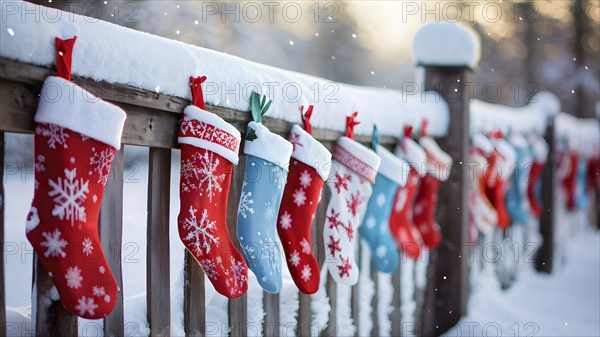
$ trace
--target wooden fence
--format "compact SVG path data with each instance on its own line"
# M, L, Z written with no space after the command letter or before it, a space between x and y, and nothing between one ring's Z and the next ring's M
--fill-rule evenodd
M123 144L149 147L148 207L147 222L147 316L152 336L170 336L169 226L174 224L169 224L171 151L177 148L177 133L182 111L190 102L184 99L117 84L106 83L75 77L73 81L92 93L123 108L128 113L122 138ZM467 241L468 208L466 167L455 165L453 174L455 178L444 184L440 194L438 218L443 229L443 241L440 248L430 257L427 288L417 290L416 328L419 335L437 335L454 325L466 311L467 293L468 254L462 252L463 243ZM55 74L54 70L0 58L0 159L4 159L4 132L32 134L34 128L33 119L42 82L47 76ZM451 154L456 164L467 160L469 129L469 98L465 87L470 71L463 67L426 67L426 88L437 91L447 100L450 110L450 125L448 135L439 140L442 148ZM122 148L116 156L106 189L99 221L100 235L105 252L113 251L117 255L110 258L110 266L119 285L123 291L120 249L108 249L121 246L123 212L128 210L123 203L123 169L124 153ZM186 252L184 272L184 327L187 336L205 335L204 276L201 269L190 254ZM72 336L77 334L77 318L64 310L58 301L47 307L32 308L37 336ZM245 336L247 324L247 295L228 301L229 336ZM230 233L235 233L237 210L246 159L241 155L240 162L234 169L227 213L227 222ZM272 336L279 336L279 295L265 293L263 297L265 313L263 333ZM314 232L315 252L321 266L325 257L322 231L329 194L326 187L317 212ZM106 337L124 335L123 294L121 290L114 311L104 319L104 330ZM309 336L314 328L311 321L311 297L300 293L296 335ZM392 336L402 335L400 304L401 279L399 270L392 277L393 289ZM209 106L207 110L217 114L243 132L250 119L250 113ZM52 284L40 263L35 261L34 275L36 304L51 291ZM326 289L331 306L328 325L321 335L336 336L336 283L329 277ZM6 335L4 272L4 257L0 264L0 336ZM312 135L330 149L342 134L335 131L314 129ZM272 131L286 137L291 128L291 123L266 117L263 122ZM352 290L352 317L357 327L361 324L359 317L359 283ZM377 292L372 301L372 335L379 335L377 316ZM0 208L0 237L3 243L4 221L4 201ZM381 144L392 149L397 139L383 136ZM357 136L356 140L368 145L371 137ZM439 256L450 255L460 256L456 259L444 259ZM5 198L3 186L0 182L1 202ZM377 272L371 272L371 279L377 281Z

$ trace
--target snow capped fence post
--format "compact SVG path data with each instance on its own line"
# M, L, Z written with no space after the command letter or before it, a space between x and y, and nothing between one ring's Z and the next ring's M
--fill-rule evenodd
M436 252L432 253L427 272L428 276L424 307L415 315L417 335L439 335L457 323L461 316L466 313L467 305L468 263L467 249L464 245L468 239L469 212L468 207L468 166L461 164L467 160L469 145L469 106L470 100L467 84L472 68L477 65L480 55L480 42L475 33L462 25L449 23L434 23L426 25L417 32L413 42L413 51L417 64L425 68L425 81L423 90L437 91L448 103L450 118L450 122L447 135L440 139L440 145L452 158L454 162L449 180L440 187L438 217L442 232L442 242Z

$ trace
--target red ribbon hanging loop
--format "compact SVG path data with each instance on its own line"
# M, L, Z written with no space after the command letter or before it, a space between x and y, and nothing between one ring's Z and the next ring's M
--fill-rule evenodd
M63 40L57 37L55 39L56 65L57 72L58 76L63 78L66 80L70 80L71 76L72 56L73 48L77 38L77 35L72 38Z
M355 112L351 114L351 115L346 117L346 131L345 136L351 139L354 139L354 127L359 124L361 123L355 119L357 118L358 112Z
M304 112L304 106L300 106L301 115L304 126L305 131L309 134L312 134L312 127L310 123L310 119L312 115L314 107L313 105L309 105L306 112Z
M201 84L206 81L207 77L205 76L198 77L190 76L190 87L192 94L192 104L197 107L203 109L205 109L205 104L203 96L202 88Z

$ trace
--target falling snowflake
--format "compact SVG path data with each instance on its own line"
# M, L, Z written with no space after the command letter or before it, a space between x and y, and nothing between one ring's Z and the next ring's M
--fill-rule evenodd
M287 230L291 228L292 223L292 219L290 214L286 211L283 211L285 212L281 215L279 223L282 229Z
M311 254L312 250L312 248L310 244L306 238L303 238L300 242L300 244L302 248L302 252L305 254Z
M76 169L74 168L71 170L65 169L64 171L66 179L59 177L56 182L50 179L49 179L48 183L52 190L47 194L51 197L53 197L54 207L52 211L52 216L57 216L62 220L70 220L72 227L75 221L86 222L86 211L83 203L86 199L89 191L88 186L89 181L82 178L76 181Z
M79 316L82 316L86 314L86 312L91 316L95 315L95 310L100 306L96 304L95 305L93 297L89 297L83 296L78 300L78 305L75 306L75 309L79 311Z
M349 211L351 212L353 216L356 216L358 212L358 208L359 208L363 201L363 197L358 190L355 194L351 194L350 200L346 199L346 203Z
M376 256L380 258L382 258L386 255L387 251L387 250L386 246L382 245L379 245L376 249Z
M302 270L301 273L301 278L306 282L310 279L312 275L311 273L311 269L309 265L304 265Z
M293 201L297 206L301 206L305 204L306 197L305 193L303 189L298 189L294 192L293 197Z
M82 245L82 252L87 256L91 255L94 247L93 248L93 244L92 240L88 237L86 237L83 242Z
M254 210L251 205L255 204L252 198L252 192L246 192L242 191L238 211L238 215L240 215L245 219L247 218L248 214L254 214Z
M36 129L36 134L41 135L44 137L48 137L47 143L50 149L56 149L56 145L62 146L65 149L69 148L65 140L70 136L65 131L65 129L55 124L40 124Z
M335 212L333 208L332 208L330 213L332 214L326 217L327 224L328 222L329 224L329 229L336 229L339 233L339 228L337 227L344 227L343 223L339 220L339 218L340 214Z
M376 202L379 207L383 207L386 201L386 198L384 193L380 193L377 195Z
M82 282L83 278L81 275L81 269L78 268L80 267L74 266L76 267L71 267L67 268L67 272L65 275L65 277L67 281L67 286L70 288L74 288L76 289L81 287L81 280Z
M212 260L206 259L207 260L203 260L199 263L204 272L207 277L212 280L216 280L218 276L218 271L217 271L214 263Z
M235 257L230 257L231 268L232 276L232 280L235 287L241 291L241 289L247 281L247 274L246 267L242 261L239 261L233 258Z
M198 222L196 215L197 210L190 206L189 210L190 216L189 218L185 218L181 227L188 233L182 240L191 242L192 250L195 255L203 255L203 249L205 254L209 254L213 245L217 248L219 244L219 239L215 232L216 230L216 221L210 221L208 218L208 213L206 209L203 210L200 221Z
M348 190L348 182L351 182L351 177L349 174L341 175L338 173L336 173L334 186L336 189L338 194L341 193L341 190Z
M92 147L93 154L89 162L92 169L88 173L90 176L94 172L98 173L98 178L97 182L105 186L107 182L111 167L113 161L115 157L116 151L113 147L108 147L101 151L96 151L96 147Z
M59 229L55 229L54 232L42 232L42 236L47 240L42 242L41 241L40 245L47 248L43 255L46 257L52 256L55 257L65 257L66 253L63 249L68 245L67 241L61 238L61 232Z
M106 295L104 287L93 286L92 290L94 298L95 297L99 297L104 296Z
M306 170L304 170L300 175L300 185L305 188L307 188L311 185L312 179L309 172Z
M45 163L45 158L43 155L39 154L36 158L34 168L36 172L45 172L45 168L44 161Z
M337 266L339 273L339 277L342 278L343 278L345 274L348 277L350 277L350 272L352 269L352 265L350 261L350 257L344 258L345 257L341 257L342 264Z
M264 216L266 221L270 222L274 217L275 215L275 210L273 206L270 202L267 202L265 205Z
M372 215L367 218L366 223L367 228L370 229L374 228L376 224L376 220L374 216L373 217Z
M99 268L99 272L100 274L104 274L105 272L105 268L104 266L100 266Z
M329 251L331 256L335 256L336 252L340 252L341 253L340 243L340 239L336 240L334 240L334 238L331 234L329 237L329 241L326 246Z
M301 259L298 251L296 250L294 250L290 256L289 260L288 260L292 266L297 267L299 264Z

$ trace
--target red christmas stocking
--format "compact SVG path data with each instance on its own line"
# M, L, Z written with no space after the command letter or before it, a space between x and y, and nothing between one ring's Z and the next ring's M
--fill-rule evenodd
M498 223L498 216L496 211L487 197L485 192L486 186L485 181L485 177L487 170L490 166L489 160L494 151L494 147L487 137L481 134L475 134L472 138L472 145L469 156L469 162L474 164L474 171L469 173L469 189L470 223L471 227L470 234L470 241L473 242L477 241L478 231L484 234L490 234Z
M194 105L186 107L180 129L178 141L181 145L180 210L178 218L178 227L181 240L186 247L194 256L217 291L224 296L231 298L239 297L247 291L248 266L231 241L226 223L226 213L230 183L233 167L238 161L238 152L241 139L240 132L234 127L216 115L205 110L202 95L201 84L206 78L191 78L190 83Z
M421 235L412 220L413 214L413 203L419 182L426 173L425 167L426 159L426 155L422 148L411 138L412 128L408 128L405 132L405 137L401 144L397 147L396 152L397 156L406 160L411 166L406 185L399 188L396 194L389 222L390 230L396 242L402 251L408 256L416 260L420 255L422 240Z
M425 151L427 158L427 173L423 178L416 193L413 216L413 221L419 231L425 246L430 249L435 249L439 244L441 240L441 234L439 225L435 219L435 215L437 208L438 192L440 183L448 178L453 159L446 153L441 150L436 142L431 137L422 136L419 142Z
M505 204L505 187L511 176L514 169L514 165L516 158L516 153L513 147L503 139L503 135L499 134L492 137L496 138L495 143L496 150L492 154L489 160L490 164L484 178L486 182L486 195L496 210L498 217L498 226L503 229L507 228L510 224L511 220Z
M600 191L600 157L594 157L589 159L588 164L588 168L587 172L588 174L587 181L587 185L588 190L591 190L596 192Z
M126 116L121 109L96 97L70 81L70 58L75 38L64 41L56 38L56 46L59 77L51 76L46 79L42 88L39 105L35 117L35 191L31 209L27 219L26 234L38 257L58 291L63 306L70 312L81 317L92 319L102 318L109 314L115 305L118 288L102 250L98 232L97 222L104 190L115 154L120 147L121 134Z
M309 120L314 106L309 106L307 112L303 116L305 131L298 125L293 126L289 138L294 147L290 163L287 181L278 215L278 233L283 246L288 267L292 277L299 290L306 294L313 294L318 290L320 278L319 266L312 250L312 225L324 183L328 176L331 160L331 153L321 144L310 135L311 129Z
M566 202L567 210L574 210L576 207L575 188L575 184L577 175L578 165L578 156L574 153L570 153L563 158L569 161L569 170L567 174L563 178L561 184L565 192L566 196Z
M529 203L534 217L538 218L541 216L543 209L540 199L541 176L542 176L544 164L546 163L548 155L548 145L543 138L532 136L531 135L530 140L533 158L533 162L530 171L527 189Z

